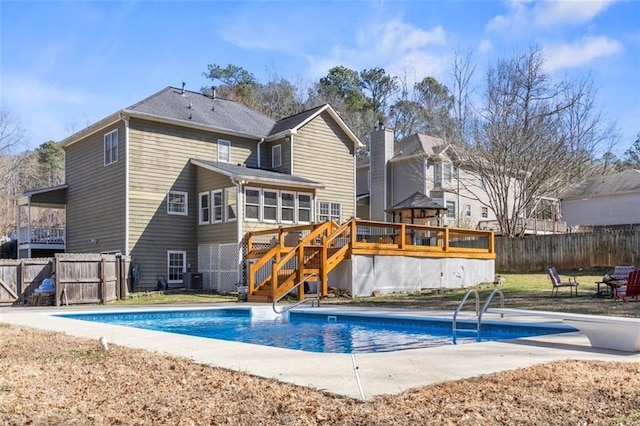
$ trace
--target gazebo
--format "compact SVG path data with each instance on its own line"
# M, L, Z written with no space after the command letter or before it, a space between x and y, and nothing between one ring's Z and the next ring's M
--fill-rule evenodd
M385 210L388 213L392 214L392 222L395 222L424 225L433 225L440 226L442 217L447 212L447 208L439 202L418 191L393 206Z

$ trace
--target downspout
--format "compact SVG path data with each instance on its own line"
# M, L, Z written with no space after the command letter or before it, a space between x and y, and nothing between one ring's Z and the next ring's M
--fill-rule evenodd
M28 254L28 258L32 257L31 247L32 243L31 244L32 238L31 217L31 197L30 195L28 199L27 220L27 230ZM66 244L65 246L65 252L66 250Z
M290 174L293 175L294 173L293 148L293 134L291 134L289 135L290 147Z
M129 116L123 115L123 120L125 124L125 236L124 255L129 257L129 247L130 225L130 201L129 197L130 175L130 148L129 144L130 140L129 134L130 126Z
M456 207L458 211L456 215L457 219L457 227L460 228L460 217L459 217L461 213L460 198L460 167L457 167L456 173L457 177L457 205Z
M261 146L263 142L264 144L264 138L261 138L257 145L257 164L258 168L261 168ZM232 180L233 182L233 177Z
M241 242L243 237L242 233L243 209L239 208L243 205L242 194L243 196L243 186L247 183L243 180L239 181L232 177L231 178L231 182L236 188L236 230L237 234L238 254L238 258L240 261L238 264L237 276L240 278L242 275L242 270L244 261L243 256L243 251Z

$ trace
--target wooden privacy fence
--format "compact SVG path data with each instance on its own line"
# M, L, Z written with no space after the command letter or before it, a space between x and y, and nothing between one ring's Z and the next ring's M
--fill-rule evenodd
M0 259L0 303L25 303L28 299L42 283L44 279L51 277L54 273L55 297L55 305L66 304L103 303L126 297L129 291L129 279L130 257L118 255L90 254L57 254L55 258L35 258L16 260Z
M631 265L640 266L640 230L615 230L617 231L528 236L521 238L507 238L495 237L496 253L495 267L497 271L506 272L530 272L541 271L548 265L552 265L559 269L572 269L602 267L611 267L615 265Z

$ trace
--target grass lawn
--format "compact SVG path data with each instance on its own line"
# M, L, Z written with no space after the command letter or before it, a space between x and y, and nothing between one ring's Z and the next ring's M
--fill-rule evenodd
M603 278L601 273L587 271L576 276L579 284L577 297L570 297L568 288L560 288L557 296L551 297L551 284L547 274L502 274L506 283L496 288L491 283L474 287L478 292L482 303L493 290L497 288L504 294L504 307L509 308L555 311L601 315L624 316L634 317L640 315L640 303L615 301L610 298L597 298L593 297L596 292L596 282ZM429 289L416 293L393 294L376 297L358 297L352 298L336 297L323 299L322 304L346 304L408 308L446 310L454 310L469 288L447 289L440 291ZM130 304L180 304L230 302L238 301L235 296L226 296L214 294L172 291L165 293L154 292L110 303L114 305ZM500 299L497 295L490 306L499 307ZM560 274L563 280L567 279L567 275ZM602 284L601 291L607 288Z

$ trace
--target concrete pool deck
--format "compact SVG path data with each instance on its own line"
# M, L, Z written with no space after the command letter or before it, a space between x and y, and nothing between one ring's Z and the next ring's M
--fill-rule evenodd
M399 393L411 389L436 383L527 367L537 364L568 359L628 362L640 362L640 354L593 348L587 338L580 332L525 338L499 342L486 342L382 353L360 354L335 354L315 353L181 335L51 316L56 314L119 311L136 311L241 307L247 307L272 310L270 304L232 304L112 306L33 307L0 307L0 322L64 333L73 336L99 340L103 336L108 343L183 357L196 362L308 387L358 399L368 399L378 395ZM364 312L371 314L440 317L451 319L452 311L428 311L326 305L318 308L304 308L299 310L325 311ZM530 316L510 316L501 320L499 315L486 313L483 317L483 322L494 320L509 322L544 323L558 324L558 321ZM469 318L471 313L461 312L459 319Z

